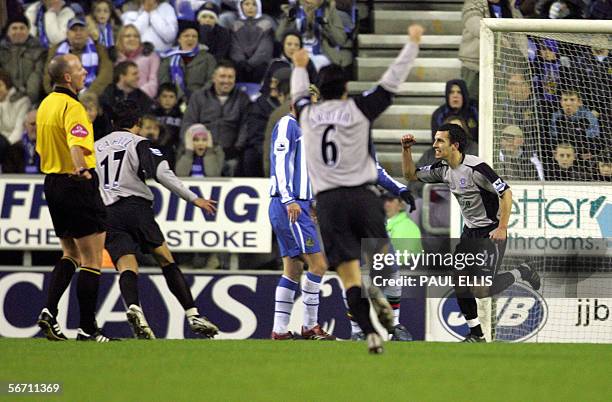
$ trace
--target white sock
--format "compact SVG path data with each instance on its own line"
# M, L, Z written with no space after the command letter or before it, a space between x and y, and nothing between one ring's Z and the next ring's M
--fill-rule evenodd
M304 309L304 329L309 330L318 324L319 293L322 277L307 271L305 280L302 289L302 297Z
M480 325L479 319L477 318L473 318L475 319L470 319L466 320L469 328L473 328L479 325Z
M197 307L193 307L185 311L185 314L187 318L189 318L195 316L199 316L199 312Z
M294 301L295 293L298 287L298 283L283 275L279 280L279 282L276 288L275 297L275 309L273 331L278 334L283 334L288 332L288 327L291 313Z
M398 308L393 310L393 317L394 315L393 325L396 326L400 324L399 319L400 313L400 309Z

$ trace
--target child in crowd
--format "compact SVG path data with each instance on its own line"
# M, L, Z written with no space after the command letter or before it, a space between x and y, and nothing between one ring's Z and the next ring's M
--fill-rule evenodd
M121 19L116 13L112 3L110 0L97 0L92 3L91 14L86 17L87 25L87 29L92 39L107 48L115 46L118 31L121 25Z
M262 14L261 4L260 0L241 0L239 6L239 13L240 19L234 22L231 29L232 37L230 52L230 56L237 66L238 81L243 82L261 82L269 63L273 56L274 46L274 25L272 20L267 16Z
M183 154L178 159L176 166L176 174L180 177L217 177L221 176L222 161L213 146L212 133L202 124L194 124L188 128L185 134L185 149Z
M153 146L154 147L159 149L166 157L171 168L174 169L176 159L175 150L169 143L168 134L158 120L156 116L147 114L142 117L141 124L140 136L144 137L150 140Z
M159 86L158 94L156 99L157 101L155 106L153 112L159 122L164 128L167 135L167 143L163 144L164 145L171 146L174 151L179 143L179 137L183 114L178 103L178 92L176 86L172 83L165 83Z
M194 124L187 129L185 133L185 148L184 152L178 159L176 166L176 175L179 177L220 177L223 164L223 157L219 154L220 148L214 149L212 135L208 129L202 124ZM199 253L194 253L192 261L193 268L217 269L221 266L218 254L209 254L205 264L204 259L205 254Z

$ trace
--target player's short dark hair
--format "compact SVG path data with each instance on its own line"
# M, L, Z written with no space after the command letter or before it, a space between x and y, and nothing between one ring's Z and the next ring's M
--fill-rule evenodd
M128 129L138 124L142 116L141 110L139 106L135 101L129 100L121 101L114 106L111 117L113 125L116 130L124 129Z
M7 89L11 89L13 87L13 83L9 73L6 71L2 69L0 69L0 81L4 82L5 85Z
M126 75L130 67L134 67L138 68L137 64L135 62L128 60L119 63L115 66L114 71L114 75L113 80L116 84L119 80L120 76L125 75Z
M458 143L458 150L463 154L468 143L467 134L461 126L454 124L445 124L439 127L437 131L448 132L449 134L449 139L451 144Z
M236 72L236 66L234 62L230 60L226 59L221 59L217 64L214 70L216 72L218 69L223 68L230 68L235 70Z
M156 116L151 114L144 114L141 118L142 121L154 121L158 126L162 126Z
M449 123L454 120L460 120L458 121L462 124L458 124L466 133L469 140L473 139L469 130L468 124L465 118L459 115L450 115L444 119L443 124L457 124L455 123Z
M175 84L170 82L168 82L161 84L158 88L157 97L158 97L164 92L171 92L175 94L178 98L178 92L177 88Z
M348 81L346 74L343 68L336 64L332 64L322 68L318 75L317 87L320 89L321 97L325 100L340 99L344 94L346 90L346 84Z
M64 74L69 72L70 67L68 63L66 55L60 55L52 58L48 65L48 73L50 77L52 84L61 84L65 83Z

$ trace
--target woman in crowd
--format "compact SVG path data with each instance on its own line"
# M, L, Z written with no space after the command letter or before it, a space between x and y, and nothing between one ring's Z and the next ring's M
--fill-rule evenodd
M115 65L124 61L133 61L138 65L139 77L139 86L142 91L152 98L156 96L158 87L158 74L160 63L160 58L155 52L152 44L147 42L142 43L139 30L132 24L123 26L119 31L116 44L117 55Z
M275 72L283 68L287 68L292 69L293 66L292 57L295 52L303 47L303 44L301 36L297 31L289 31L282 37L281 46L282 48L280 57L276 59L272 60L264 76L262 84L261 93L267 96L270 90L270 82ZM312 61L310 59L307 69L309 77L309 81L312 83L316 82L317 74L316 69Z
M295 6L289 9L286 16L282 19L276 32L276 37L279 41L287 31L296 31L300 32L305 48L309 51L311 59L318 70L332 62L344 68L352 64L352 53L350 49L351 43L345 31L343 23L335 6L324 0L303 0L302 6Z

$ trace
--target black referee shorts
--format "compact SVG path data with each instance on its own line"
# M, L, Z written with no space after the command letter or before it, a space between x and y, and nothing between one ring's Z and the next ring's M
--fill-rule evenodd
M506 247L506 241L494 241L489 238L490 232L497 228L498 224L496 223L485 227L477 228L471 228L464 226L460 240L455 250L455 253L471 253L475 255L480 253L486 255L486 264L473 264L462 271L472 274L495 276L502 263Z
M98 177L94 169L90 169L92 180L76 180L73 176L66 174L47 174L44 183L44 192L56 235L60 238L73 238L77 239L89 235L105 231L105 207L100 195Z
M165 240L163 234L155 220L151 202L139 197L128 197L122 199L107 207L107 231L106 235L105 246L113 262L116 264L119 258L126 255L136 254L139 250L144 253L148 253L163 244Z
M378 252L387 241L388 237L385 225L385 214L382 202L368 185L358 187L345 187L322 192L317 195L317 214L326 256L331 267L336 267L341 263L362 258L362 239L371 239L377 244L371 244L371 250L363 250L367 253Z

